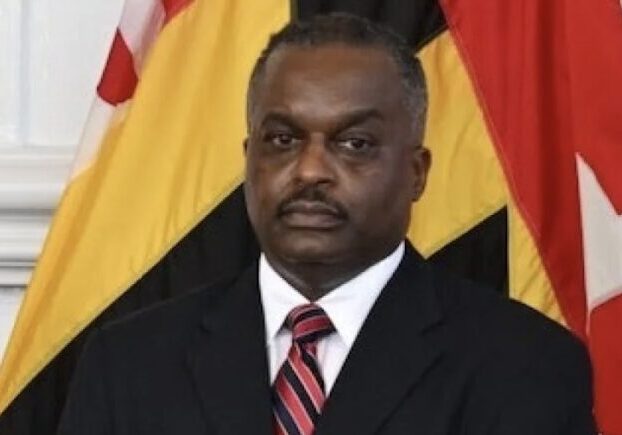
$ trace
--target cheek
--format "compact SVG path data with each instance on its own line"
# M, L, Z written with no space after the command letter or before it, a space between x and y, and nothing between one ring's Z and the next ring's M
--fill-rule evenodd
M257 214L269 214L282 198L282 194L285 188L286 177L283 176L283 171L275 167L264 162L259 162L249 159L246 169L246 185L245 189L247 196L247 202L249 209L254 208L253 212Z
M260 220L260 215L263 208L261 204L264 195L263 190L261 173L253 158L249 155L246 162L244 191L247 210L250 219L254 227L256 227Z
M356 207L360 212L358 217L368 225L375 224L380 232L391 226L403 226L410 213L411 203L410 174L402 167L390 172L387 178L387 171L378 171L366 177L366 182L356 184Z

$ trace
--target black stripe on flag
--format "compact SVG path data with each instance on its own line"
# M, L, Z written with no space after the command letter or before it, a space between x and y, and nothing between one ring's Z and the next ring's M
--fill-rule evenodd
M385 24L407 40L415 51L447 28L444 15L437 0L306 0L292 1L293 19L305 20L316 14L326 14L332 12L346 12L365 17L373 21Z
M453 272L457 275L483 284L507 295L509 294L508 247L508 230L507 209L504 207L488 217L461 236L449 243L430 257L431 261L440 266Z

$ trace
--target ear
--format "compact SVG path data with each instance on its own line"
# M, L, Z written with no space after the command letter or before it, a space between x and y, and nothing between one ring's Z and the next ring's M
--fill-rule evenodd
M428 173L431 163L431 154L429 150L423 146L419 146L413 150L412 162L414 175L412 190L412 201L415 202L420 198L425 188Z

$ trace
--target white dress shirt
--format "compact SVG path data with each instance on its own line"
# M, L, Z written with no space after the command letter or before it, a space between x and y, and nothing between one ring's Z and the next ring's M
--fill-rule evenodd
M373 265L349 281L336 288L315 302L319 306L326 312L335 327L336 331L321 340L318 344L318 360L324 381L327 395L330 391L357 335L374 303L382 290L399 265L404 253L403 241L391 254ZM270 379L272 384L280 368L286 358L291 345L291 333L284 325L287 315L294 307L309 303L307 299L297 291L276 272L262 253L259 265L259 284L265 319L266 340L270 371Z

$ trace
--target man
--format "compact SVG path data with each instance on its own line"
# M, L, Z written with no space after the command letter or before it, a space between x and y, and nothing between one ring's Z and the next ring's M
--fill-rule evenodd
M59 433L64 434L410 434L594 434L589 362L582 345L565 330L528 308L433 269L404 241L412 204L423 192L431 155L422 145L426 100L423 72L406 45L389 31L352 16L333 15L287 26L271 40L254 69L249 88L245 194L249 216L263 252L259 264L236 277L114 323L94 333L79 364Z

